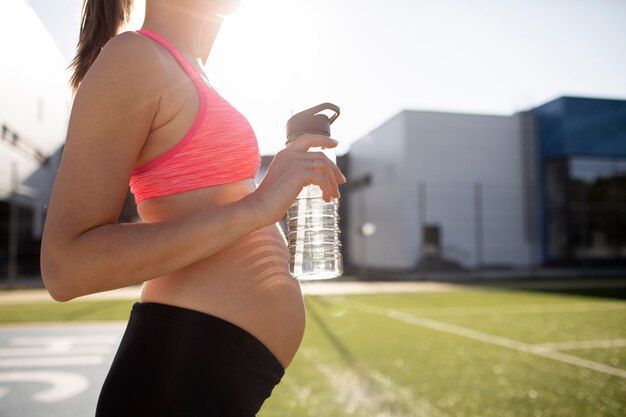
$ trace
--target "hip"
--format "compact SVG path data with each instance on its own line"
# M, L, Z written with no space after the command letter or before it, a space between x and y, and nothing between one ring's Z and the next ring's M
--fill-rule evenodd
M254 416L284 374L284 369L274 356L259 340L233 324L218 318L183 308L154 303L135 303L127 328L101 392L96 415L101 417L128 415L175 416L203 415L238 416Z

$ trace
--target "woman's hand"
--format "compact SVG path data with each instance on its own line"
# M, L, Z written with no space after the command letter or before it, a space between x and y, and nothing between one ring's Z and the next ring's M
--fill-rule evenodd
M273 224L281 219L304 187L311 184L317 185L322 189L324 201L329 202L332 197L339 197L338 184L344 184L346 180L337 165L321 152L308 152L308 148L317 147L333 148L337 146L336 141L324 135L304 134L294 141L288 144L286 148L278 152L270 164L267 172L262 182L254 192L245 197L254 207L255 211L265 224Z

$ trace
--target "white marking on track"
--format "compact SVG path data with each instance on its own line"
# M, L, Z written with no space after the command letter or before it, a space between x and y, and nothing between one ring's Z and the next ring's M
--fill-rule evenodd
M40 367L75 366L96 365L103 363L105 357L92 355L90 356L79 356L57 357L40 357L14 358L0 359L0 368L16 368L23 367L25 368Z
M0 372L0 383L4 385L0 387L0 399L10 394L10 387L5 384L23 384L46 383L50 385L32 395L33 400L46 403L56 402L79 395L89 387L89 379L85 376L78 373L43 368L67 367L76 366L80 372L81 367L103 364L106 357L120 341L122 335L108 334L93 334L89 335L29 336L8 338L8 346L0 348Z
M46 347L0 348L0 357L29 356L63 355L66 354L79 354L83 355L88 354L109 354L113 349L109 346L77 346L69 349L56 349L52 347Z
M115 335L88 335L84 336L61 336L39 337L14 337L10 339L9 344L13 346L36 346L41 345L48 346L56 344L89 345L97 345L106 344L114 345L120 342L120 337Z
M50 403L60 401L74 396L79 394L87 389L89 385L88 379L80 374L57 371L23 371L21 372L0 373L0 383L13 382L30 382L47 383L51 385L50 387L38 392L33 395L33 399L40 402ZM0 398L10 390L5 388L0 388Z
M31 356L69 355L93 355L98 354L103 355L111 352L114 344L119 343L119 337L112 335L92 335L88 336L64 336L42 337L15 337L8 340L11 347L5 348L0 348L0 357Z
M393 309L387 309L360 302L343 300L342 304L372 314L386 316L393 319L418 326L480 341L491 344L505 347L522 352L527 353L594 370L600 372L624 378L626 378L626 370L616 368L592 361L554 351L523 342L517 341L503 337L494 335L459 326L450 324L435 320L421 317Z

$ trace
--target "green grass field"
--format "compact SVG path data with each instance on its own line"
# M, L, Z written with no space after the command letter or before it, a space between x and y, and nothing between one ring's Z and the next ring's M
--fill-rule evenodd
M388 416L477 417L490 416L541 417L556 416L567 417L626 416L626 301L569 295L483 289L457 292L382 295L307 297L308 323L305 339L296 359L260 414L264 417L287 416Z
M302 347L283 379L260 413L259 417L296 416L330 416L495 417L567 417L626 416L626 302L620 299L503 289L469 288L446 292L335 296L307 296L308 324ZM131 301L109 301L0 306L0 322L78 320L125 320L128 316Z

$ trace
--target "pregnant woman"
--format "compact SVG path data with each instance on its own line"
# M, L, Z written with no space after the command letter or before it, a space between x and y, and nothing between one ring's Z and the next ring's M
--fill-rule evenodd
M254 416L280 379L296 353L304 332L305 314L299 283L289 275L287 243L277 223L306 184L320 185L326 201L338 196L338 184L346 182L338 167L321 153L307 152L310 147L335 147L337 142L323 135L304 135L277 153L258 188L254 181L260 162L257 140L247 119L213 89L202 69L225 16L237 10L238 0L147 0L145 21L140 31L117 33L132 9L131 0L86 0L72 82L75 94L64 151L49 206L42 243L41 269L45 284L54 299L62 302L87 294L143 283L141 300L133 306L127 328L101 392L96 413L97 417L172 416ZM136 200L141 223L117 224L129 184Z

